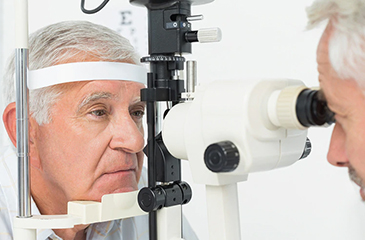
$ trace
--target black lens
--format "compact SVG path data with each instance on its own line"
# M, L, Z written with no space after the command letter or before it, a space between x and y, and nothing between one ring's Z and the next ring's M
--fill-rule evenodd
M322 92L317 90L305 89L299 95L297 99L296 107L296 111L297 117L299 121L302 125L306 127L317 126L321 126L326 124L331 125L334 121L334 113L328 108L327 103Z

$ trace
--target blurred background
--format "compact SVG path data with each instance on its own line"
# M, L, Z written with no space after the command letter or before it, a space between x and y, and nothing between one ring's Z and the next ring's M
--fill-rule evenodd
M312 143L312 152L310 156L289 167L266 172L250 174L246 182L239 183L239 194L242 240L341 240L345 239L358 240L365 238L365 205L360 201L359 190L348 178L347 169L334 168L326 160L326 156L332 128L314 128L309 130L309 137ZM290 78L304 81L307 86L317 86L316 47L325 25L310 31L306 30L306 17L305 8L311 4L313 0L258 0L254 1L242 0L215 0L213 3L192 7L193 14L203 14L205 20L193 23L193 28L220 27L224 36L220 43L198 44L193 45L193 54L185 57L198 61L198 81L202 84L217 80L239 80L251 82L260 79ZM147 33L146 10L129 4L127 0L113 0L99 13L92 15L83 14L80 9L80 1L72 0L29 0L29 28L30 32L52 23L68 20L85 20L104 25L115 30L129 39L141 56L147 55ZM185 161L183 165L183 179L193 186L193 200L182 209L201 240L208 239L207 220L205 205L205 188L201 185L194 184L189 169L189 163ZM14 50L14 10L13 1L0 0L0 76L3 76L8 57ZM86 7L91 10L100 4L102 0L86 0ZM1 125L0 132L0 144L8 144L7 136ZM0 103L2 111L4 106Z

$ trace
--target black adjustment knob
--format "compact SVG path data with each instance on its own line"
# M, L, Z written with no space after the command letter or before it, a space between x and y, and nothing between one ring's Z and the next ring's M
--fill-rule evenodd
M182 204L187 204L192 198L192 190L188 183L181 181L176 181L175 184L176 184L180 187L182 194Z
M233 143L229 141L224 141L226 142L221 142L209 145L205 151L204 156L204 160L207 168L214 172L230 172L236 169L239 163L239 152L237 148Z
M163 188L159 187L153 188L152 189L145 187L140 190L138 194L138 202L141 209L146 212L151 212L161 208L164 207L165 203L166 194Z

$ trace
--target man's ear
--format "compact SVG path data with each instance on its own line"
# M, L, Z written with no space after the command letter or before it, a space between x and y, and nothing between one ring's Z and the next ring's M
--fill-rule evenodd
M8 135L11 141L16 148L16 103L14 102L12 103L10 103L5 109L3 115L3 119L4 125L6 129Z
M8 105L5 109L3 115L3 122L9 137L14 146L16 147L16 142L17 138L16 133L16 103L14 102ZM39 159L38 152L36 145L36 137L38 126L37 122L31 117L29 117L29 148L30 160L30 164L38 168L40 167L40 163Z

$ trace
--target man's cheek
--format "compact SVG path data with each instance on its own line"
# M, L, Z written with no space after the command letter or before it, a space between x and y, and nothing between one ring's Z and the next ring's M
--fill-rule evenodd
M355 168L356 172L360 175L361 178L365 179L365 149L363 145L359 142L357 138L352 136L350 136L354 134L350 134L347 136L346 147L346 153L349 160L351 164Z
M144 136L144 132L143 123L142 121L140 122L139 122L137 126L138 126L139 131L141 132L142 136Z

